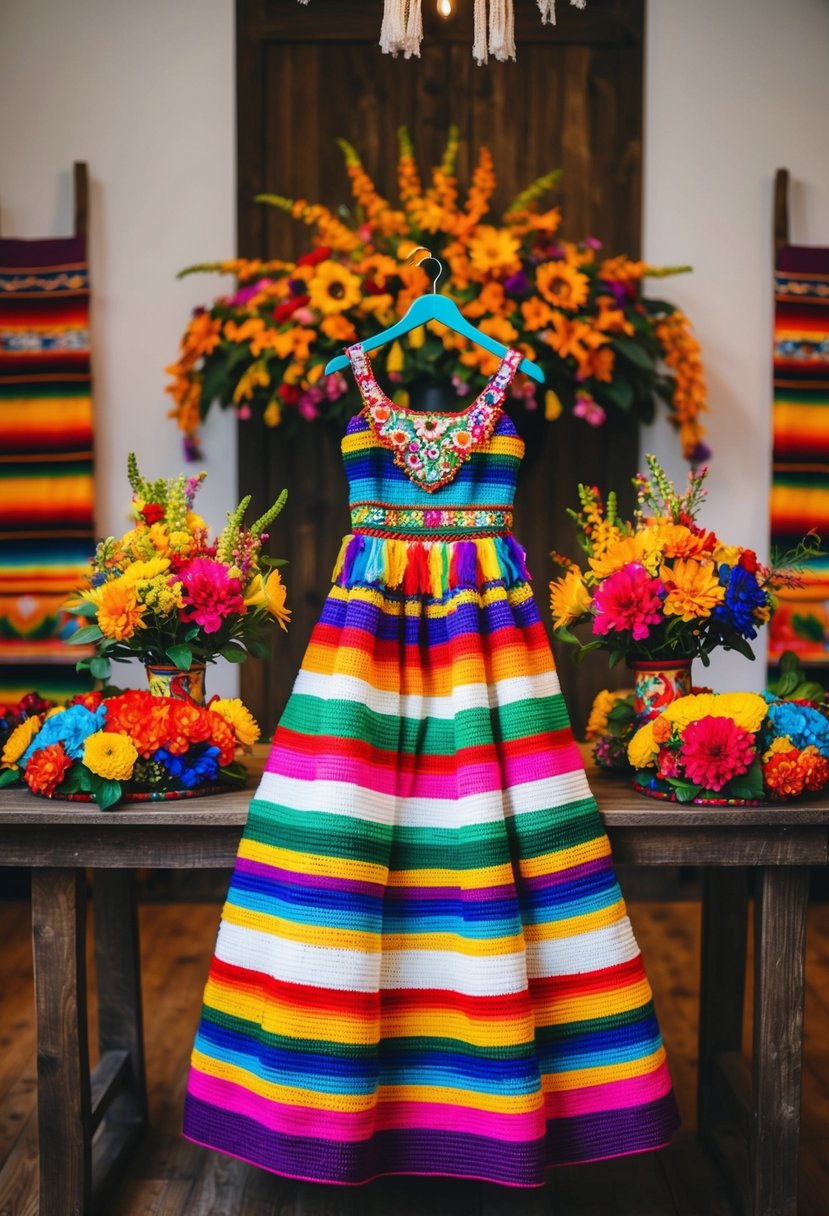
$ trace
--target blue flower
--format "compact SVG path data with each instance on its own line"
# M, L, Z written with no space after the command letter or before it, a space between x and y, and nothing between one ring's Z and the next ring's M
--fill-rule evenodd
M801 750L809 746L815 746L823 757L829 758L829 720L816 709L793 702L782 701L772 704L769 709L767 722L770 728L771 737L780 736L789 736L794 747Z
M175 755L168 752L166 748L158 748L151 759L162 764L174 778L186 788L192 788L210 783L215 780L218 773L220 749L212 745L200 745L196 748L191 747L185 755Z
M731 567L724 563L719 570L719 583L726 588L724 601L715 608L713 614L714 619L725 622L746 638L754 640L757 636L755 609L765 606L767 599L766 593L757 583L755 576L749 571L738 565Z
M106 718L106 706L102 703L94 712L81 705L75 705L53 715L45 720L40 730L20 759L20 763L24 768L33 753L47 746L61 742L67 754L74 761L82 758L86 738L102 729Z

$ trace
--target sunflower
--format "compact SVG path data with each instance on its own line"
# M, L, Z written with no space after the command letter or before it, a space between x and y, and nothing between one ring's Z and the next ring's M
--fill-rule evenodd
M588 299L589 281L587 277L563 261L544 263L536 272L536 284L541 295L553 306L573 311L584 305Z
M519 255L520 243L510 231L487 225L480 225L468 242L468 255L473 268L482 274L495 274L506 275L515 272L520 266Z
M557 628L569 626L590 609L591 595L583 580L581 572L577 567L573 567L564 576L550 584L550 604L555 626Z
M14 729L7 739L0 760L0 767L14 769L18 767L17 762L29 746L32 740L41 727L41 719L36 715L26 719Z
M356 305L361 297L361 282L359 277L334 261L327 260L316 266L316 273L307 285L311 307L317 310L325 316L344 312Z

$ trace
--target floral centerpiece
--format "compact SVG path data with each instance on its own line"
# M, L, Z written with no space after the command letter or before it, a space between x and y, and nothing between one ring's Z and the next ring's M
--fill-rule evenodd
M236 756L259 739L259 727L240 700L213 698L207 708L176 698L154 696L148 691L133 690L107 696L97 691L77 695L65 707L51 705L32 695L13 711L4 712L4 739L0 760L0 788L23 781L32 793L51 798L93 800L105 811L123 799L161 800L236 787L244 783L246 772Z
M577 646L579 657L599 647L608 651L611 665L624 658L635 666L638 660L648 666L700 658L706 666L714 648L734 649L753 660L751 643L774 609L774 588L794 583L797 574L791 563L820 542L811 534L796 551L770 566L763 565L752 550L729 544L695 521L705 495L706 466L690 470L685 491L679 495L654 456L647 455L648 475L636 475L637 509L632 522L619 517L614 492L604 501L596 487L579 486L580 511L569 511L588 561L586 570L561 555L552 555L566 572L550 584L551 608L557 638ZM591 638L582 642L572 631L579 624L589 624Z
M634 786L644 793L681 802L725 804L789 799L823 789L829 781L829 720L821 708L808 703L776 700L754 693L695 694L672 702L659 716L641 726L628 745L628 757L635 771Z
M220 657L236 663L248 656L267 657L266 634L273 622L285 629L291 613L286 607L286 590L277 567L284 563L261 553L268 528L284 506L286 492L248 528L243 521L251 497L244 497L217 538L212 540L204 520L192 510L194 497L205 475L148 481L140 474L134 454L129 453L128 474L132 492L133 527L119 538L110 537L98 544L87 585L70 600L67 610L88 621L71 636L72 643L95 643L98 653L77 663L101 681L109 678L112 662L138 658L147 665L169 665L181 673Z
M518 348L542 367L548 387L540 403L534 383L514 387L513 404L526 411L541 408L552 421L565 409L594 427L614 409L651 421L656 397L665 401L687 458L698 462L707 455L700 416L707 402L699 349L686 316L672 304L643 295L643 280L689 268L660 269L623 256L601 257L601 242L589 236L577 242L561 236L561 210L541 204L560 174L546 173L517 196L498 220L488 214L496 182L491 153L481 148L467 197L461 202L455 169L460 137L453 127L441 164L434 168L428 185L422 184L408 132L401 128L398 170L399 206L381 197L352 146L340 139L355 200L336 214L321 205L264 194L258 200L281 209L311 229L313 248L296 261L237 259L191 267L181 272L214 271L236 275L236 289L195 311L182 337L178 360L169 368L174 409L189 455L196 454L198 427L215 402L245 418L260 409L268 426L326 417L339 423L361 407L355 387L340 374L323 379L323 367L334 354L392 324L431 283L421 267L405 263L416 246L426 246L451 272L440 288L450 292L467 318L498 342ZM395 387L395 399L403 404L420 385L438 382L463 396L480 390L498 365L493 356L442 327L431 325L411 333L405 350L398 341L377 354L377 367Z

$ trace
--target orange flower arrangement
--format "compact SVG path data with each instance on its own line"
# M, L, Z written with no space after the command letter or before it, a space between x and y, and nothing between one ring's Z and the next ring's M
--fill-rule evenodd
M170 367L173 415L184 434L187 455L196 456L199 423L215 401L245 418L259 408L270 426L325 417L339 423L360 407L356 390L344 376L321 376L331 355L393 323L431 283L421 268L404 264L409 253L423 244L449 268L441 288L452 293L463 313L499 342L518 346L544 369L548 395L541 404L550 420L566 409L596 427L615 409L650 421L656 396L666 402L687 458L696 464L708 456L700 416L707 404L698 346L685 316L668 303L643 297L643 278L675 273L687 267L658 269L620 255L601 261L599 240L589 237L577 243L560 237L561 210L542 206L543 196L557 185L558 172L544 174L514 200L497 223L488 213L497 178L489 150L481 148L466 198L461 201L455 168L460 138L452 127L443 158L423 185L408 132L399 131L398 207L381 197L352 145L340 139L353 196L351 214L269 193L258 200L283 210L313 230L313 249L294 262L233 259L181 271L217 271L237 276L237 290L196 311L182 337L178 359ZM442 382L464 396L480 389L493 369L493 357L441 327L430 327L377 355L400 401L421 383ZM540 404L529 384L514 388L514 405L532 411ZM125 602L122 615L128 629L134 607Z

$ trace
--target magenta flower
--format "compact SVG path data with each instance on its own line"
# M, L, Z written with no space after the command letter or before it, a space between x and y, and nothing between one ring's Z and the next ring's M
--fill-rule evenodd
M729 780L746 772L750 766L756 754L753 734L739 726L730 718L709 716L688 724L684 730L681 751L681 757L687 779L707 789L719 792Z
M183 587L183 599L185 607L181 611L181 618L186 621L194 621L208 634L218 632L225 618L235 613L244 614L246 610L240 579L230 576L225 565L207 558L194 558L177 573Z
M636 562L631 562L602 581L596 589L593 596L594 615L593 626L594 634L604 635L612 631L630 631L634 640L641 641L649 636L651 626L662 622L661 599L665 590L660 579L651 577L645 567Z
M595 427L602 426L606 419L606 412L591 396L579 395L573 408L573 415L582 419L590 426Z

